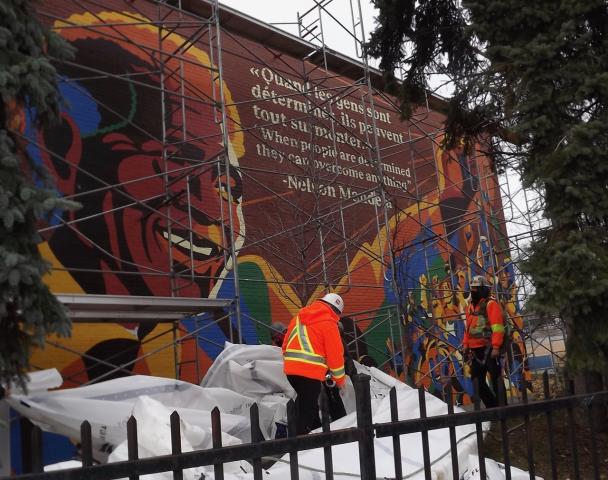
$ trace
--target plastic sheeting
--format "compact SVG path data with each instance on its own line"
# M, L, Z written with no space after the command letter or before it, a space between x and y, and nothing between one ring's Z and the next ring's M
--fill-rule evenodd
M248 408L255 402L260 408L260 414L262 418L262 409L270 409L273 413L272 418L263 419L272 426L278 423L286 424L286 406L288 401L295 397L295 393L283 372L282 349L278 347L266 345L240 345L226 342L224 348L207 372L201 383L201 387L205 389L226 389L250 399L241 410L230 412L249 418ZM271 426L265 438L275 437Z
M14 394L6 398L10 406L46 431L57 433L73 439L79 439L81 422L88 420L91 426L94 447L98 453L109 452L126 439L126 423L131 414L138 413L145 416L145 409L136 410L136 405L145 397L156 401L165 406L169 414L175 410L186 424L201 429L193 447L197 448L211 448L211 428L210 411L217 406L222 413L222 424L225 436L225 445L250 441L249 421L245 416L253 403L252 399L223 388L206 388L176 380L147 376L131 376L82 387L56 391L34 393L30 395ZM273 405L260 405L260 424L264 434L270 437L274 427L274 413ZM103 455L96 455L96 458L103 459Z
M182 451L211 448L210 411L217 405L222 413L224 445L249 441L249 408L255 402L259 404L263 432L267 439L273 436L275 424L285 422L286 402L295 395L282 371L281 350L277 347L226 344L225 349L218 357L199 386L164 378L141 376L133 376L68 390L41 392L35 387L31 395L13 394L7 400L12 407L46 430L78 439L81 421L91 422L94 445L98 451L97 458L103 461L119 461L127 458L126 439L126 422L130 415L137 417L140 458L171 453L169 416L175 409L181 416ZM390 421L389 390L396 386L400 420L419 418L418 392L375 368L369 368L356 364L358 372L370 375L373 421L379 423ZM430 457L433 479L452 479L448 429L429 431ZM460 470L463 480L475 480L477 476L475 426L467 425L456 428ZM404 479L424 479L421 435L417 433L400 436ZM359 478L358 445L352 443L332 447L335 480ZM390 478L394 476L392 437L374 440L377 478ZM323 448L299 452L300 478L306 480L323 479ZM348 381L341 393L348 415L332 423L331 430L356 426L354 389ZM253 480L252 468L247 462L236 462L225 466L225 480ZM289 458L287 454L266 471L264 477L269 480L289 478ZM447 413L447 404L427 393L426 400L428 417ZM186 479L213 478L213 467L202 467L185 472ZM488 473L491 480L501 480L505 477L497 462L488 461ZM40 385L49 386L57 383L56 372L39 376ZM147 480L161 480L173 478L171 472L143 477ZM100 458L99 452L110 452L109 458Z
M286 422L286 403L289 398L295 398L295 393L283 372L282 350L278 347L263 345L254 346L234 344L226 342L224 349L210 368L201 383L203 388L226 388L238 393L249 396L258 402L273 401L280 403L283 407L276 413L275 418L278 423ZM358 372L367 374L372 377L370 382L371 398L377 400L385 397L393 386L405 384L374 368L370 369L355 362ZM346 412L350 413L355 411L355 396L352 384L348 378L346 387L340 391Z
M140 458L164 455L171 453L171 441L170 416L172 412L158 401L145 396L139 398L134 405L133 414L138 421L138 451ZM183 452L188 452L196 449L192 446L199 444L202 438L210 434L210 432L190 424L182 419L180 423L181 447ZM183 480L196 480L213 478L213 466L207 466L183 470ZM232 474L251 470L251 466L246 462L231 462L224 465L226 480L230 480ZM114 462L128 460L128 448L126 439L109 455L108 462ZM173 480L173 472L163 473L141 476L141 480Z

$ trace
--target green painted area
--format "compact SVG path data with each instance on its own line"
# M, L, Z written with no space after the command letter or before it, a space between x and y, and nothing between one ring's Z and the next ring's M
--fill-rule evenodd
M388 360L387 340L391 337L391 329L387 317L387 310L383 308L392 305L385 301L381 308L384 310L379 310L378 315L369 325L367 330L372 332L364 335L364 340L368 345L368 354L380 365ZM400 346L399 331L396 309L392 309L391 312L393 341Z
M137 109L137 93L134 86L130 83L128 85L131 96L131 100L130 109L128 114L126 118L113 124L109 125L105 127L101 127L94 131L87 134L82 134L81 137L84 138L103 135L114 131L119 130L130 124L133 120L135 116Z
M429 265L429 286L431 285L431 281L434 276L437 276L440 282L446 277L445 262L441 256L435 255L433 261Z
M265 278L262 271L257 264L250 262L238 263L238 271L240 280L241 294L243 301L247 307L251 316L255 319L254 323L259 341L265 344L271 344L270 329L266 328L272 324L268 287L264 282Z

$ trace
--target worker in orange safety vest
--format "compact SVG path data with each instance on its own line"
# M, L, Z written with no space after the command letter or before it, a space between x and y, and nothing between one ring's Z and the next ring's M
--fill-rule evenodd
M338 326L339 316L343 312L344 304L342 298L334 293L329 293L308 306L301 309L289 324L282 346L284 362L284 372L297 395L295 403L297 422L297 434L304 434L320 427L318 400L322 384L329 375L338 388L342 388L345 381L344 350Z
M479 396L487 408L498 406L498 396L499 382L502 381L500 359L505 329L502 310L498 302L490 298L490 283L482 276L475 276L470 284L470 298L466 313L466 324L463 342L463 351L465 358L469 360L472 380L478 379ZM492 388L491 390L486 381L486 377L489 372Z

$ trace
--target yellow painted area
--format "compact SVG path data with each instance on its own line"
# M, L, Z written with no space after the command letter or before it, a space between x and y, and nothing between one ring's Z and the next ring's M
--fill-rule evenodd
M67 270L63 270L60 262L56 257L50 248L47 242L39 244L38 249L43 258L50 262L52 266L52 268L43 278L44 283L50 288L52 292L57 294L62 293L67 293L80 294L85 293L84 291Z
M61 348L48 343L44 349L36 349L32 354L31 363L34 367L43 368L55 367L60 371L68 366L100 341L112 339L129 339L136 340L135 334L118 324L93 323L89 324L79 323L73 325L71 338L59 338L54 335L47 337L47 341L61 345ZM156 376L173 377L175 372L173 342L170 324L160 324L146 337L151 339L164 332L161 336L150 341L144 340L142 347L142 355L152 354L146 358L146 363L151 374Z
M70 338L60 338L55 335L51 335L47 337L48 342L61 345L63 349L48 343L44 349L37 349L32 352L31 363L35 368L43 368L54 367L61 371L79 358L85 352L101 341L111 339L129 339L136 340L135 334L121 325L113 323L80 323L72 325L72 334ZM142 355L151 354L145 360L151 375L173 377L175 370L173 338L170 324L159 324L152 332L148 334L142 345ZM63 267L46 242L39 245L39 250L43 257L50 262L53 268L43 279L53 293L73 293L77 294L86 293ZM157 338L153 338L165 332Z

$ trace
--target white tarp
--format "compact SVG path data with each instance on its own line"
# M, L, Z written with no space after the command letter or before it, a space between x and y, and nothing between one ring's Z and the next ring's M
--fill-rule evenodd
M272 425L276 423L286 423L286 406L288 401L295 397L295 393L283 372L282 352L279 347L264 345L240 345L226 342L223 350L218 356L207 372L201 383L201 387L205 389L226 389L251 399L241 411L231 412L249 418L248 410L253 403L257 403L261 410L266 409L273 412L273 417L267 421ZM272 430L266 438L275 436Z
M226 342L223 350L212 365L201 382L201 386L205 388L225 388L252 398L258 402L275 401L284 405L275 417L278 422L286 422L286 416L285 408L288 399L296 396L283 371L282 351L279 347L264 345L242 345ZM370 369L355 362L358 372L367 374L371 376L370 387L372 399L380 399L388 395L390 388L397 385L406 386L401 382L375 368ZM355 397L352 383L347 379L346 388L340 391L347 414L355 411Z
M86 419L91 425L94 448L101 452L108 452L126 439L126 422L135 411L135 405L145 397L155 400L167 408L170 413L175 410L185 422L194 427L200 428L203 433L193 446L197 448L209 448L211 444L211 429L210 411L217 406L222 413L222 423L226 443L239 443L250 439L249 421L244 415L253 400L223 388L205 389L189 383L165 378L138 375L111 380L83 387L54 391L33 393L32 395L12 394L6 399L10 406L45 430L67 436L72 439L78 439L80 435L80 425ZM264 433L269 436L273 428L274 411L268 406L260 406L261 424Z
M86 419L91 423L94 445L99 450L114 449L108 461L126 460L126 422L130 415L137 417L140 458L171 453L169 414L176 409L181 416L182 450L211 448L210 410L217 405L222 413L224 444L249 441L249 408L255 401L260 405L261 426L267 439L273 436L275 422L285 423L286 402L295 395L282 371L281 350L277 347L226 344L226 348L218 357L199 386L171 379L145 376L135 376L112 380L88 386L58 391L40 392L38 386L31 389L35 392L27 396L15 393L6 399L11 406L46 430L79 439L80 423ZM358 371L370 375L373 421L379 423L390 421L389 389L396 386L400 420L419 418L418 392L375 368L369 368L356 364ZM452 479L448 429L429 431L429 440L433 479ZM474 424L456 428L460 470L466 480L475 480L476 437ZM404 478L424 478L421 434L401 435L402 462ZM332 447L335 480L359 478L358 447L356 443ZM390 478L395 475L391 437L374 440L377 478ZM323 478L323 449L299 452L300 476L302 480ZM356 426L354 391L349 381L341 393L348 416L331 423L332 430ZM248 480L254 478L248 462L236 462L226 466L226 480ZM287 454L267 470L264 476L268 480L289 478L289 458ZM447 404L427 393L426 398L428 416L447 414ZM195 480L204 472L206 479L213 479L213 467L203 467L185 472L185 478ZM141 477L150 480L172 479L171 473ZM44 385L56 386L52 380L57 373L45 376ZM489 463L493 473L492 480L505 478L495 474L495 463Z
M138 451L140 458L164 455L171 453L171 432L169 416L173 413L158 401L145 396L137 400L134 406L133 414L138 420ZM202 438L211 433L182 420L180 424L181 444L182 452L188 452L196 449L192 445L200 444ZM193 480L213 478L213 466L208 466L184 470L183 475L184 480ZM224 465L227 480L231 479L230 475L237 472L250 471L252 466L246 462L233 462ZM126 440L113 450L109 457L108 462L128 460L128 450ZM157 474L141 476L141 480L173 480L173 472L166 472Z

